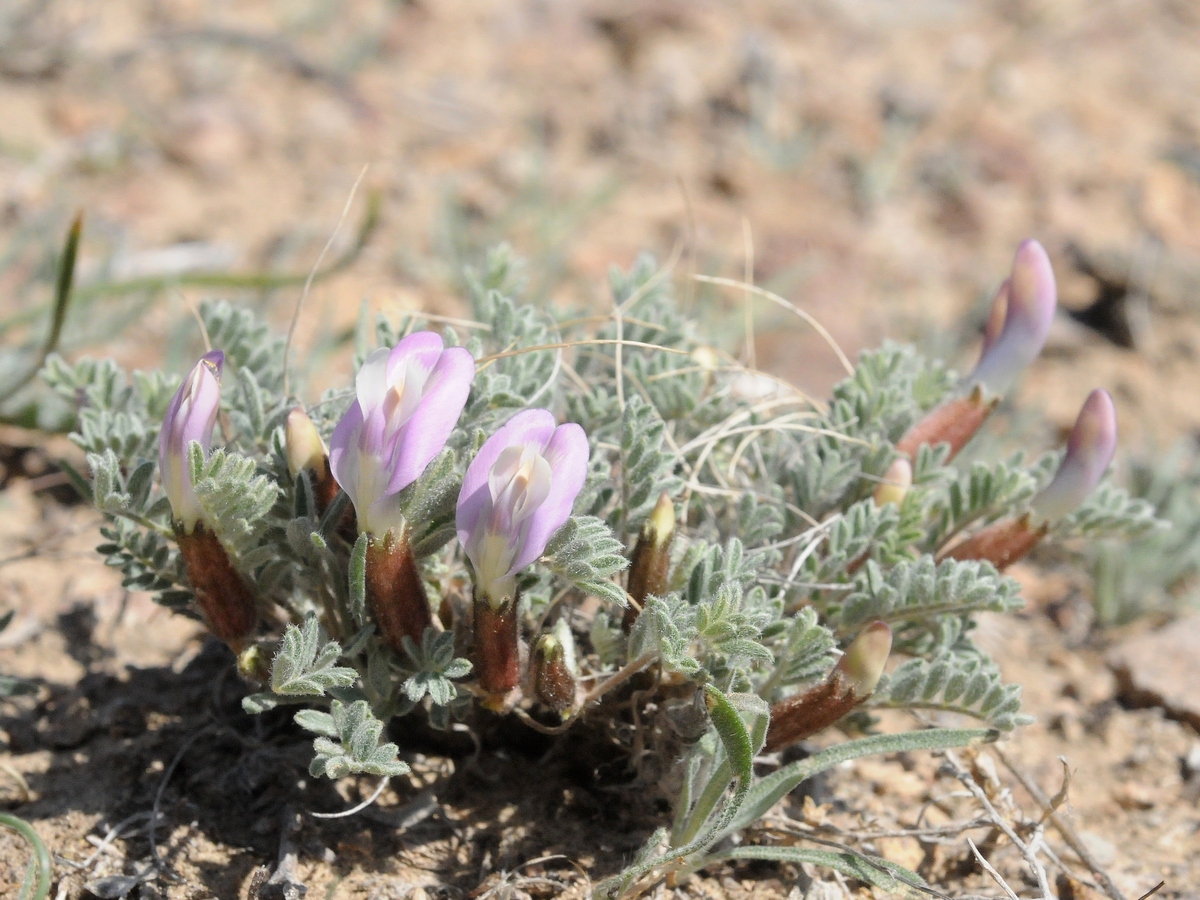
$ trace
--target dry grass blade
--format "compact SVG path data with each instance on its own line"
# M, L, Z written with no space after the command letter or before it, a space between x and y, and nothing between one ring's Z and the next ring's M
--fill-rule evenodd
M814 328L835 354L848 375L853 374L853 366L848 357L826 329L810 314L778 295L759 287L732 279L712 276L694 275L695 280L708 283L737 288L769 300L794 314Z

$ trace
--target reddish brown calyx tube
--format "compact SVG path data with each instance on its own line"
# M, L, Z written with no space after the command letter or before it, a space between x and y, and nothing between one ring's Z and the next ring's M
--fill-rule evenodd
M539 701L565 718L576 706L577 682L568 659L568 650L557 635L544 633L535 643L531 655L531 677L533 692Z
M485 694L484 706L495 711L503 711L509 704L510 695L520 682L520 651L518 606L517 597L510 597L494 605L486 599L476 597L474 601L474 664L479 686Z
M939 554L938 559L951 559L963 561L977 560L989 562L1001 571L1024 557L1034 549L1047 533L1048 525L1037 526L1033 524L1029 514L1019 518L1002 520L986 527L974 535Z
M185 565L187 576L210 631L237 652L241 652L257 624L257 613L254 595L232 563L216 535L201 522L197 522L190 534L176 524L176 540Z
M878 620L864 629L853 641L826 680L807 691L772 705L764 751L771 752L781 750L820 731L836 722L871 696L882 674L891 646L892 637L890 627Z
M385 536L369 535L366 556L365 586L367 606L385 644L396 653L403 651L403 637L410 637L419 647L426 628L432 625L432 611L409 540L407 528L389 530Z
M632 603L626 607L622 623L623 630L627 633L631 630L647 597L665 595L668 582L670 563L670 548L676 531L676 520L673 503L667 493L663 492L651 514L643 525L633 552L626 589Z
M978 431L997 406L999 398L985 398L981 387L977 386L966 396L952 399L933 409L914 425L901 437L896 446L898 452L914 460L921 446L948 443L950 447L949 459L954 457Z

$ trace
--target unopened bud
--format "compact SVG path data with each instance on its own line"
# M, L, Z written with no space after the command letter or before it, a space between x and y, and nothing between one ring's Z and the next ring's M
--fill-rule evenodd
M1095 488L1110 464L1115 453L1117 438L1117 428L1115 408L1111 397L1106 390L1096 389L1087 398L1077 418L1068 440L1066 454L1051 483L1033 499L1032 508L1037 517L1050 522L1057 521L1075 510Z
M1115 410L1111 397L1105 390L1096 389L1089 395L1077 419L1068 441L1067 452L1051 483L1033 499L1030 512L1018 518L1001 519L940 554L939 558L988 561L1001 571L1028 555L1047 534L1050 526L1076 509L1095 488L1114 457L1117 438Z
M985 341L985 350L976 368L966 381L969 387L982 386L990 396L1002 396L1026 367L1039 355L1047 339L1056 308L1056 283L1049 257L1041 244L1033 240L1026 240L1018 247L1005 293L1006 302L1002 328L990 343Z
M913 474L911 462L905 457L898 457L887 469L880 484L875 489L873 496L875 506L883 506L890 503L898 504L902 503L912 483Z
M691 352L691 358L696 365L706 370L713 370L719 367L721 362L719 354L713 347L707 346L700 346Z
M365 582L367 606L385 644L396 653L403 652L403 638L407 636L420 646L425 630L432 625L432 612L416 560L413 554L407 529L390 529L384 536L369 535L367 539Z
M890 651L892 639L891 630L885 622L877 621L864 629L853 641L826 680L807 691L772 705L765 749L766 753L781 750L820 731L836 722L863 702L871 695L880 679Z
M565 621L560 619L553 633L543 634L535 643L531 657L532 684L535 696L543 703L565 718L572 712L576 704L576 690L577 684L575 667L574 640Z
M325 444L311 419L302 408L298 407L289 412L285 429L286 454L289 471L294 480L302 471L310 471L315 481L322 481L327 475L327 450Z
M949 458L953 458L979 429L1017 377L1040 353L1047 339L1056 308L1056 285L1048 254L1037 241L1027 240L1020 245L1015 256L1011 273L994 300L984 339L984 350L976 369L964 380L963 393L935 408L909 429L896 445L899 452L913 458L922 445L950 444Z
M662 596L665 592L668 581L670 562L670 548L676 531L676 520L673 502L665 490L661 495L654 509L643 525L632 555L627 587L632 603L626 608L622 625L626 633L631 630L647 596Z
M194 595L211 632L237 652L241 652L257 621L257 611L253 594L233 565L227 553L214 532L198 520L190 532L178 521L175 530L176 539Z
M864 700L874 691L881 677L891 649L893 635L890 628L884 621L876 621L865 628L848 647L834 670L844 678L858 700Z
M239 653L237 659L237 668L240 675L245 679L264 685L269 683L271 668L271 657L260 644L252 644Z

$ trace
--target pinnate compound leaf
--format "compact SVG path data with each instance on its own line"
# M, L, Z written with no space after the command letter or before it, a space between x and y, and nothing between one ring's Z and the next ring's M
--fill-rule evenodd
M282 696L321 696L331 689L350 686L356 679L358 674L354 669L335 665L341 655L341 648L335 640L322 643L320 629L316 617L311 617L305 623L303 629L289 624L273 664L271 675L271 687L273 692Z
M314 740L315 755L310 767L310 774L336 779L355 774L364 774L389 777L406 773L409 769L407 764L398 759L398 747L392 743L379 743L384 724L375 717L366 701L361 700L348 704L333 700L328 719L310 719L308 724L317 726L322 735Z

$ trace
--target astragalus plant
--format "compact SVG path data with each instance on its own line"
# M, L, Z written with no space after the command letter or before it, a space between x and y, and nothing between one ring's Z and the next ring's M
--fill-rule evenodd
M903 345L869 351L824 402L747 369L712 347L674 304L668 279L647 259L612 279L612 313L568 319L520 302L519 267L501 250L472 279L470 319L435 331L418 317L363 327L353 382L306 405L286 390L284 341L242 309L211 302L200 310L212 348L183 380L164 372L126 374L110 361L50 359L43 377L78 406L77 443L88 453L94 502L110 518L100 550L133 587L201 620L236 653L242 675L259 687L244 703L251 713L294 704L296 721L315 735L312 772L334 778L360 773L386 777L407 771L399 750L418 716L437 729L457 722L486 735L502 715L551 734L574 728L629 749L629 777L669 794L675 812L626 870L598 888L615 897L731 857L818 862L891 891L920 879L890 863L805 847L750 846L742 833L805 778L851 757L985 741L1022 723L1018 690L970 640L976 613L1017 609L1019 589L1001 570L1044 540L1130 533L1153 526L1149 509L1101 480L1117 442L1113 403L1103 390L1088 396L1065 452L965 464L953 459L972 440L1045 340L1055 306L1054 277L1042 247L1027 241L997 296L980 363L965 379ZM977 728L925 727L873 735L871 711L887 707L976 719ZM776 753L838 722L858 736L786 765Z

